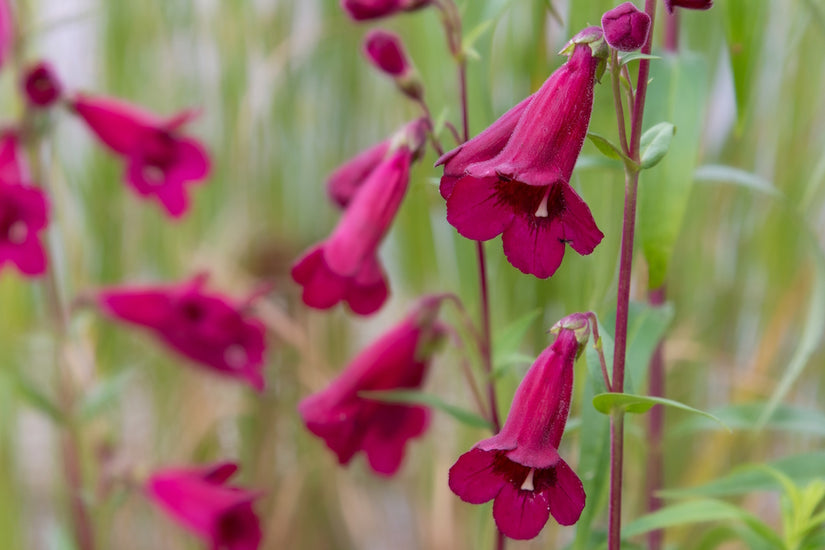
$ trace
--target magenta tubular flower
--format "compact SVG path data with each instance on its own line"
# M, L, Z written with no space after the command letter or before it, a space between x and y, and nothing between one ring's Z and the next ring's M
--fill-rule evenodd
M713 4L712 0L664 0L665 6L670 13L673 13L675 7L680 7L685 9L698 10L706 10L711 8Z
M407 441L423 434L429 424L429 410L423 406L386 403L364 397L361 392L419 388L424 380L434 348L443 335L444 328L435 320L442 297L430 296L421 300L418 305L405 319L360 353L326 389L301 400L298 410L309 431L323 440L336 455L340 464L347 464L358 451L364 452L373 471L384 476L391 476L397 472L402 462Z
M562 525L571 525L578 521L586 499L581 480L558 454L558 448L568 416L572 390L574 361L589 335L586 317L576 313L561 322L556 341L541 353L527 373L516 391L507 420L499 434L481 441L458 459L449 472L449 486L465 503L480 504L494 499L493 516L500 531L510 538L524 540L534 538L539 534L551 515Z
M650 16L644 12L637 9L633 2L626 2L603 14L601 21L605 39L609 45L615 49L628 52L636 50L642 47L646 41L649 33L651 23Z
M334 171L329 177L327 183L327 189L330 199L341 208L345 208L372 172L380 165L390 148L390 140L384 140L361 152Z
M207 152L201 144L194 139L181 135L180 128L198 114L193 111L184 111L166 120L162 119L135 106L110 98L79 95L73 102L74 111L82 117L87 125L107 147L122 157L126 161L125 180L143 197L155 197L172 217L178 218L184 215L188 208L188 199L184 184L198 182L206 178L210 170L210 160Z
M484 242L502 233L504 252L511 264L522 271L543 279L551 276L561 263L566 243L582 255L590 254L603 237L585 203L568 183L585 138L593 103L593 91L597 71L606 51L599 27L591 27L581 32L571 43L572 54L567 63L555 71L525 106L503 148L496 153L497 144L504 140L504 131L512 121L499 120L487 136L448 153L439 162L445 164L445 178L442 182L442 195L447 196L447 219L464 237ZM521 104L501 118L512 117ZM462 167L463 175L457 176Z
M150 499L175 521L208 543L211 550L258 550L262 539L262 533L259 521L252 507L253 501L261 496L260 492L247 490L227 484L239 467L234 463L226 462L198 468L175 468L159 470L152 475L146 483L145 490Z
M181 284L168 286L110 288L99 293L98 305L105 314L117 320L147 328L174 350L194 361L220 374L243 380L260 392L264 387L264 380L262 372L266 347L264 326L262 322L250 316L224 296L217 294L209 294L203 291L204 277L200 276Z
M17 136L10 131L0 136L0 269L7 263L14 264L22 275L32 277L41 275L46 272L47 260L40 234L47 226L49 215L49 204L46 194L40 189L27 183L28 175L18 149Z
M380 18L390 16L405 11L412 11L426 6L430 4L430 0L341 0L341 6L353 20L361 21Z
M62 89L62 85L51 65L46 62L42 61L24 71L22 86L24 94L28 102L32 105L39 108L45 108L50 106L61 97Z
M327 240L310 248L291 270L292 278L303 287L302 299L306 305L319 309L329 309L344 300L353 312L360 315L368 315L378 310L386 300L389 292L386 280L377 258L377 250L394 218L408 187L410 162L419 154L424 142L426 123L423 119L412 122L401 131L387 155L370 174L348 206L337 226Z

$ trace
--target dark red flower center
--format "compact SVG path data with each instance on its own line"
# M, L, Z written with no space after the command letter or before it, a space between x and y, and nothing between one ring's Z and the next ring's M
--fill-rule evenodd
M141 148L140 157L142 161L142 174L147 182L151 184L162 184L165 180L165 176L168 170L175 164L177 154L176 141L174 137L168 131L156 129L150 132L141 142Z
M218 523L217 532L217 538L218 548L231 550L236 543L258 538L260 529L258 522L250 505L246 504L235 507L221 516Z
M495 184L496 194L499 203L507 205L520 216L527 217L534 226L546 225L563 214L566 208L563 192L562 183L555 183L548 186L532 186L513 180L509 180L500 176L499 181Z
M19 244L25 241L28 233L28 226L22 218L22 214L17 205L13 202L6 200L0 203L0 242L14 244Z
M517 463L509 459L506 455L506 451L497 451L494 459L492 469L495 474L502 477L509 483L520 490L539 493L547 488L556 485L557 478L554 467L538 469L525 466Z

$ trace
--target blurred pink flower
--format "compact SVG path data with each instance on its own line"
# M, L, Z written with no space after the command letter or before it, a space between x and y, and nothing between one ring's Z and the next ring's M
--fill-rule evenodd
M147 328L174 350L194 361L220 374L243 380L260 392L265 384L262 372L266 348L264 324L220 294L209 294L203 291L205 276L199 276L177 285L138 287L129 286L109 288L100 292L97 297L98 305L105 314L117 320Z
M27 69L24 74L22 85L25 96L28 102L35 107L44 108L49 106L59 99L62 92L62 85L52 67L48 62L42 61Z
M146 483L146 491L151 500L178 523L208 543L211 550L258 550L262 539L262 533L259 521L252 507L253 501L261 496L260 492L246 490L226 484L239 467L233 462L222 462L199 468L164 469L155 472Z
M364 52L368 60L379 70L394 80L398 88L411 99L420 101L423 97L423 86L410 62L400 39L396 34L380 29L374 29L367 34L364 43Z
M610 46L618 50L627 52L636 50L642 47L647 39L651 24L650 16L637 8L632 2L626 2L606 12L602 17L601 22L605 39Z
M566 242L580 254L590 254L603 237L586 204L568 183L585 138L593 104L593 94L597 70L607 52L599 27L589 27L571 41L572 55L566 64L556 70L527 103L523 102L507 113L484 134L443 156L438 162L446 165L441 192L447 199L447 219L464 237L484 242L502 233L504 251L510 263L523 272L542 278L550 277L562 262ZM508 129L522 108L509 138L499 151Z
M16 134L7 131L0 138L0 269L7 262L15 265L20 272L27 276L41 275L46 271L47 261L40 234L47 227L49 215L49 204L46 194L40 189L27 183L28 174L19 151Z
M379 18L389 16L404 11L411 11L429 5L431 0L341 0L341 6L353 20L359 21Z
M125 180L142 196L155 196L171 216L177 218L185 214L188 208L188 199L184 183L202 181L210 172L210 161L207 151L197 140L181 135L180 129L198 114L194 111L184 111L168 119L164 120L137 107L112 98L78 95L73 102L74 110L105 145L126 160Z
M664 0L665 6L670 13L673 13L675 7L680 7L685 9L698 10L706 10L711 8L713 4L712 0Z
M426 121L419 119L405 126L393 140L394 146L371 172L352 199L337 226L327 240L310 248L295 264L291 271L292 278L303 287L302 299L306 305L320 309L330 308L344 300L353 312L360 315L368 315L378 310L386 300L389 292L385 277L377 258L377 250L396 214L408 187L410 163L420 154L426 135Z
M572 391L574 362L588 336L587 321L582 314L575 314L562 321L556 341L542 352L528 371L516 391L507 420L498 435L481 441L459 458L449 471L449 486L463 501L478 505L494 499L493 516L500 531L510 538L523 540L534 538L539 534L551 515L562 525L571 525L577 522L584 507L586 497L580 479L559 455L557 450L567 421Z
M387 403L361 396L361 392L419 388L423 383L433 351L443 334L444 329L436 320L442 297L429 296L422 299L408 316L358 355L326 389L302 400L297 408L309 431L321 438L336 455L340 464L347 464L358 451L364 451L373 471L384 476L393 476L401 466L407 441L423 434L429 424L429 410L424 406Z
M390 140L386 140L376 144L361 152L335 170L329 177L327 183L327 189L330 199L337 205L342 208L346 207L369 176L381 163L390 148Z

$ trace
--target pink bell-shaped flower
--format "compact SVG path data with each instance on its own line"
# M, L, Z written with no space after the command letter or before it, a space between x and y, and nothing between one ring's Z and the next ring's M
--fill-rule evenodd
M384 476L393 476L401 466L407 441L421 435L427 428L429 421L429 411L426 407L382 402L362 395L360 392L419 388L424 381L435 346L442 338L445 329L435 320L443 297L431 296L422 299L413 311L401 322L360 353L326 389L302 400L297 409L310 432L321 438L336 455L340 464L347 464L357 452L364 451L373 471Z
M494 499L493 515L499 530L512 539L531 539L538 535L551 515L562 525L571 525L578 521L586 499L581 480L559 455L558 449L568 416L572 392L574 363L589 335L588 320L583 314L574 314L559 322L557 340L542 352L528 371L515 393L509 414L501 432L476 444L471 450L460 456L449 472L449 487L465 502L478 505Z

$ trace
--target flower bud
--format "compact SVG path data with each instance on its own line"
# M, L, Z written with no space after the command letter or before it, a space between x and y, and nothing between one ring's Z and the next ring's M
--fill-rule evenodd
M706 10L711 8L713 4L712 0L664 0L665 5L669 13L673 13L675 7L680 7L685 9L700 10Z
M632 2L626 2L605 13L602 17L601 21L605 39L610 46L619 51L633 51L642 47L646 41L649 33L651 22L650 16L644 12L638 10Z
M41 108L46 108L58 100L62 92L62 86L57 76L49 63L41 61L37 64L27 69L24 75L22 84L26 99L32 105Z
M364 52L370 62L378 69L393 79L400 90L412 99L419 100L423 97L423 87L410 62L399 37L393 33L379 29L375 29L367 34L364 44Z

